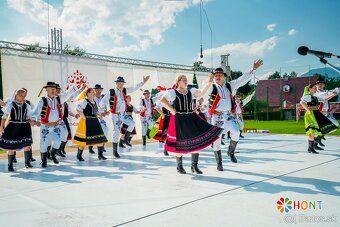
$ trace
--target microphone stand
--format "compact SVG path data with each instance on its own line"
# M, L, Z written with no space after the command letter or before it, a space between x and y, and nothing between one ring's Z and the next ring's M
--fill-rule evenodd
M340 70L330 63L324 58L323 57L319 57L321 63L328 65L330 67L340 74Z

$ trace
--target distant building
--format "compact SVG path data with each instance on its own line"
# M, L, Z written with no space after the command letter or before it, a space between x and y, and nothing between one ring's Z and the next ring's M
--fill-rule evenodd
M301 77L282 79L264 80L260 80L256 88L256 100L260 100L267 101L267 87L269 90L268 92L269 96L268 98L270 110L279 110L280 106L280 80L282 83L282 105L283 109L295 109L295 104L300 102L300 99L303 94L304 89L307 85L311 83L315 83L318 78L319 77L315 76L310 77ZM296 101L294 93L295 95L294 89L296 86Z

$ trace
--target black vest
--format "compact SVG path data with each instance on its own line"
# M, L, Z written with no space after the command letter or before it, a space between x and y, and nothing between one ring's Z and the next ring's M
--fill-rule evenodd
M176 95L176 97L173 103L174 109L175 107L176 112L184 113L189 112L193 112L192 106L193 98L192 100L192 95L189 89L186 95L180 93L176 90L175 89Z
M12 107L10 115L11 121L16 122L23 122L27 121L27 105L29 104L24 103L21 105L16 104L16 102L13 102L12 105L14 107Z
M83 114L88 117L96 117L96 116L98 112L98 108L96 102L92 103L87 99L84 99L87 101L87 105L86 106L83 110Z
M317 106L319 105L319 101L318 101L317 97L315 97L311 95L311 101L306 103L308 104L307 105L308 107Z

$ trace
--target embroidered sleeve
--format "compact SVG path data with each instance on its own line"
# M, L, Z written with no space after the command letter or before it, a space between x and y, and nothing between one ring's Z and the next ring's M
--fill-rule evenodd
M312 100L311 95L307 95L302 97L301 96L301 101L305 103L311 102L311 98Z
M84 110L87 104L87 100L84 99L84 100L79 101L76 106L76 110L80 112L83 112L83 108Z
M3 114L2 118L5 119L7 119L11 112L11 110L13 106L13 102L11 101L9 102L7 102L5 106L5 107L2 108Z
M170 89L172 90L167 90L164 95L163 97L169 102L173 102L174 101L176 97L176 93L174 89Z

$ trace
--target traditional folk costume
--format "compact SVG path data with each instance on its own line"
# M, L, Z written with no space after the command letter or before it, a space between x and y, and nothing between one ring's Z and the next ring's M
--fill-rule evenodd
M4 114L3 113L2 119L8 119L8 124L4 127L4 132L0 138L0 148L7 151L16 151L24 149L25 164L26 168L34 167L30 164L31 154L31 146L33 142L32 135L31 126L29 122L31 114L31 106L27 103L18 103L14 101L9 101L11 102L7 102L6 106L2 109ZM8 155L8 171L14 171L13 164L14 159L14 155Z
M153 127L154 124L153 119L155 104L154 100L152 98L148 99L148 100L144 98L139 102L138 110L140 111L140 118L142 129L142 134L143 146L147 145L146 144L146 138L147 136L149 140L151 138L149 133ZM149 90L145 90L143 93L143 95L148 94L150 94Z
M131 145L128 140L129 137L135 126L135 122L126 116L127 105L126 102L126 94L136 91L144 85L144 82L140 82L134 87L123 88L122 90L118 90L117 88L111 89L109 91L103 98L100 103L100 107L106 110L108 106L111 113L114 130L113 135L113 153L116 158L120 158L120 155L118 153L118 143L120 130L124 122L128 126L127 131L125 135L125 144ZM125 83L124 77L118 77L115 82L121 82Z
M106 159L103 155L103 144L107 142L107 139L103 131L102 127L98 118L99 111L97 105L95 101L92 102L86 98L83 100L78 102L76 110L83 113L86 118L81 118L78 125L74 138L73 143L78 145L82 147L89 146L98 145L98 159L101 160L101 159L106 160ZM80 161L85 161L82 157L83 150L78 147L77 159Z
M61 139L61 143L59 148L56 154L62 157L66 157L65 154L66 154L65 149L66 145L68 140L72 140L71 130L68 119L70 111L69 108L69 102L74 99L74 98L80 94L81 90L80 89L73 93L71 97L62 104L61 105L62 114L63 118L61 122L60 121ZM57 90L61 90L61 88L59 84L56 84L57 88Z
M132 114L134 113L138 113L138 110L131 104L130 103L127 107L126 117L132 119L130 120L134 121L133 118ZM122 137L120 138L119 147L125 148L124 143L125 135L127 131L128 125L127 126L124 122L121 129L121 131ZM135 135L136 135L136 130L134 126L133 130L130 135L128 139L129 143L131 143L132 136Z
M176 111L176 115L171 115L169 125L167 139L165 146L165 148L168 152L172 152L178 154L185 154L201 150L210 145L219 138L219 136L223 129L213 126L202 119L198 114L193 111L193 100L196 89L192 88L185 94L183 94L174 89L169 90L165 92L164 97L168 102L173 102L173 106ZM192 153L192 160L191 171L198 173L203 173L197 168L199 153ZM186 173L183 167L182 160L182 156L176 156L177 166L177 171L180 173Z
M328 100L325 100L326 97L331 95L334 93L338 93L339 95L339 88L335 88L337 89L329 90L321 90L317 89L317 92L313 95L317 97L318 97L319 101L320 101L319 110L322 113L331 121L334 125L339 126L339 125L338 121L334 118L330 112L330 105ZM319 144L319 145L324 147L325 145L321 142L322 138L324 138L324 135L320 135L315 138L315 146L318 147L317 145ZM325 82L323 79L319 78L316 82L316 84L322 83L325 84ZM323 150L322 148L320 149L319 147L319 150Z
M301 103L305 103L311 111L311 113L306 112L304 116L305 126L306 135L311 135L311 134L319 136L327 134L333 131L338 129L338 127L334 124L318 110L320 104L318 98L309 93L308 88L309 90L309 86L308 85L305 89L304 95L301 99ZM309 140L308 143L309 143L308 150L309 153L319 153L315 151L314 139L313 141Z
M11 99L8 99L4 102L2 102L1 107L5 107L7 103L14 101L15 101L16 91L15 91ZM29 152L30 158L29 157L31 163L32 162L36 161L33 157L33 153L31 148ZM30 105L31 110L35 109L34 108L34 106L29 100L25 100L26 103ZM14 154L12 158L13 158L13 163L17 163L16 155L16 151L14 151Z
M244 100L240 100L240 102L235 101L235 116L239 127L240 133L240 137L243 138L245 138L242 136L242 132L244 128L244 122L243 117L242 115L244 111L243 107L248 103L250 102L255 93L253 93L245 98Z
M164 107L163 106L160 100L159 99L156 103L156 108L157 108L163 113L164 117L165 118L160 118L159 123L158 131L154 137L152 138L154 139L164 143L167 139L168 130L170 119L171 114L169 110L168 110ZM169 155L164 144L164 150L163 152L165 156L167 156ZM170 106L174 105L172 101L168 101Z
M60 125L63 121L62 104L64 103L77 91L75 87L73 87L64 92L51 98L47 96L40 99L38 103L33 112L32 116L34 116L36 120L41 122L40 131L40 147L42 163L42 167L47 167L47 156L48 146L52 146L51 155L52 159L55 164L58 164L59 162L56 157L56 154L60 147L61 143L61 127ZM53 87L51 88L56 88L56 84L53 82L47 82L47 85L42 88Z
M235 80L233 80L221 86L216 83L213 83L208 93L210 97L209 102L209 109L208 111L212 118L212 124L223 129L226 131L230 131L231 141L228 150L228 154L232 162L237 163L237 160L235 156L235 151L237 144L239 140L239 128L237 124L237 121L234 115L235 109L235 104L233 98L233 92L238 88L242 86L248 82L252 77L253 70L252 70ZM213 143L213 149L215 154L215 158L217 163L217 171L223 171L222 161L221 146L221 137ZM222 68L218 68L214 70L214 74L223 74L226 76Z
M95 95L94 99L97 105L98 109L98 110L100 114L106 112L104 109L100 108L100 103L104 95L101 95L99 98L96 96ZM100 119L99 120L101 125L104 133L107 138L108 134L108 128L107 123L104 118ZM89 146L89 153L94 154L95 154L94 149L93 151L93 146ZM103 89L100 84L96 84L94 88L95 89ZM106 152L105 148L104 147L104 152Z

